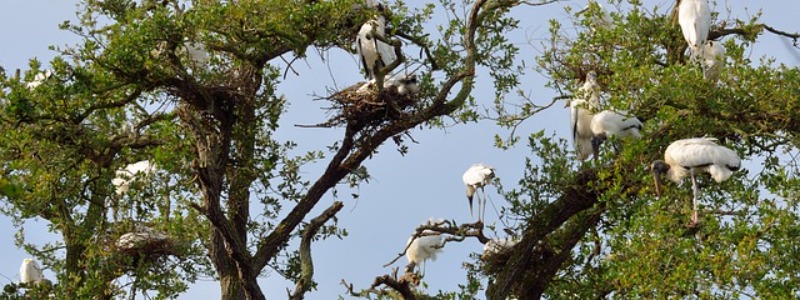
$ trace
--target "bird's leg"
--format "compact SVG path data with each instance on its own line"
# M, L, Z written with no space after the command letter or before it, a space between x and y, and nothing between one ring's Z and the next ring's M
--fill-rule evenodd
M485 196L485 191L483 187L482 186L479 194L477 198L478 198L478 202L476 206L477 213L478 217L478 221L481 222L483 221L483 217L481 207L482 207L482 203Z
M486 195L485 190L482 191L484 199L483 200L481 212L481 222L483 222L485 217L486 205L488 200Z
M599 155L599 148L605 139L605 135L594 135L591 140L592 149L594 158L593 159L597 160Z
M693 206L692 225L696 225L699 223L698 216L698 208L697 204L699 192L698 185L697 187L695 172L693 168L690 171L692 183L693 195Z

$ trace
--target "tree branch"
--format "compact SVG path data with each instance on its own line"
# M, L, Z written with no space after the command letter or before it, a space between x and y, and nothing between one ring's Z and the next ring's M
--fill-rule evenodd
M313 274L314 268L311 253L311 243L316 234L324 223L335 215L343 207L343 203L340 201L335 201L332 205L321 214L310 221L303 233L301 243L299 247L299 253L301 265L301 277L298 281L294 293L290 295L289 299L294 300L300 300L304 299L304 294L311 289L313 280Z

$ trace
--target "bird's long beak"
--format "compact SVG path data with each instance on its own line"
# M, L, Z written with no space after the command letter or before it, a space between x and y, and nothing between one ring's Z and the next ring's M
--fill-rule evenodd
M653 172L655 190L657 197L660 197L662 193L661 188L661 183L660 174L657 173L659 172Z

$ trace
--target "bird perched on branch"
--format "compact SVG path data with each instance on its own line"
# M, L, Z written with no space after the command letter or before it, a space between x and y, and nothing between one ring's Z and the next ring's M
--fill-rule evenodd
M144 160L128 165L123 169L116 171L116 177L112 179L112 183L116 188L116 194L121 195L127 192L130 188L130 184L136 180L146 177L155 172L155 167L148 160Z
M569 102L570 109L571 131L576 154L578 160L585 160L593 153L591 143L593 135L591 129L591 122L594 112L599 110L600 104L599 102L600 88L594 71L590 71L586 76L585 84L580 88L579 94Z
M48 69L35 75L33 80L25 84L26 86L29 90L33 90L35 89L42 84L49 78L53 75L53 71Z
M703 46L707 40L711 23L711 12L707 0L678 0L678 21L684 37L687 42L693 56L702 56Z
M415 238L414 236L410 237L407 243L408 247L406 251L406 257L411 267L419 265L428 260L435 261L437 254L441 252L444 245L444 240L441 235L430 230L425 230L421 233L424 235Z
M597 159L600 145L609 137L614 136L624 138L628 137L641 138L640 130L644 126L636 116L630 116L625 112L621 112L609 110L605 110L594 115L592 119L590 127L593 135L591 142L593 154Z
M484 258L500 252L504 250L508 249L516 245L520 240L516 237L510 236L505 238L497 238L489 240L484 246L484 250L482 256Z
M479 194L478 207L478 215L479 221L483 221L483 216L485 215L486 197L484 186L490 183L495 176L494 168L490 166L481 164L474 164L463 174L462 179L466 187L466 194L469 201L471 216L473 212L473 197L477 189L480 188L483 198Z
M388 78L384 82L384 88L388 88L395 87L398 95L405 96L410 95L414 95L419 93L420 89L418 81L416 74L405 74L401 73Z
M24 259L20 268L20 283L24 284L35 283L44 279L43 272L41 268L35 260L28 258Z
M691 176L693 195L693 206L692 225L698 225L698 212L697 203L700 192L696 182L696 173L701 172L708 173L718 183L729 179L735 171L740 169L741 161L737 153L730 149L715 143L718 139L703 137L678 140L669 145L664 154L664 160L654 161L651 166L657 195L661 196L661 176L665 174L668 179L678 184L687 174Z
M386 36L385 28L386 22L385 18L382 14L384 10L384 6L381 3L371 2L372 6L378 11L378 15L361 26L356 41L356 46L364 68L368 75L368 79L375 79L379 70L392 63L397 59L395 55L394 47L375 37L378 36L382 38Z
M415 74L399 74L392 76L386 75L383 84L383 89L393 89L399 96L410 96L419 93L420 89L417 77ZM367 94L374 91L375 84L375 80L373 79L360 85L356 92L362 94Z
M702 59L703 74L705 79L711 81L716 81L719 77L721 71L725 64L725 60L726 50L720 41L715 41L709 40L704 45L704 49L701 51Z

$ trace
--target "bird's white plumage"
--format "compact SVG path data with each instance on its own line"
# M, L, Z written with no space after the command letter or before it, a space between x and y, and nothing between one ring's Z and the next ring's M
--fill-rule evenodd
M592 149L591 140L593 136L591 129L591 124L593 117L590 106L587 101L580 99L576 100L572 100L570 104L570 115L572 138L576 155L579 160L584 160L588 158L592 155Z
M132 232L125 233L119 237L116 243L117 248L123 250L133 250L148 244L161 242L170 238L166 233L152 229L146 226L137 226L136 229Z
M185 44L186 51L189 58L191 62L194 66L201 67L205 66L210 61L210 56L204 45L202 43L196 42L187 41Z
M28 82L25 84L26 86L29 90L33 90L42 84L48 78L52 75L52 71L48 69L43 72L37 73L32 81Z
M631 137L640 138L641 136L640 132L639 132L643 125L636 117L630 116L627 112L621 111L605 110L594 115L591 121L591 130L594 135L603 135L607 137L615 136L622 137Z
M125 193L129 190L131 183L140 178L143 178L151 174L155 171L155 167L148 160L144 160L128 165L123 169L116 171L116 177L111 180L116 189L116 194L120 195Z
M707 80L713 81L717 80L725 63L726 50L720 41L708 41L704 44L704 48L701 52L704 78Z
M385 37L385 19L382 15L378 15L361 26L356 42L356 47L361 58L362 64L366 71L370 79L374 79L378 69L390 64L396 59L393 47L386 43L377 39L373 35Z
M655 161L652 167L654 174L656 193L660 195L660 175L666 171L666 175L669 180L678 183L687 175L691 175L693 212L691 225L695 226L699 223L698 206L700 191L696 181L697 172L707 172L719 183L731 177L733 171L740 168L741 162L736 152L716 143L717 139L704 137L679 140L669 145L665 151L664 161Z
M494 171L493 167L487 165L481 164L474 164L463 174L462 179L465 185L470 186L477 188L482 187L490 183L494 176Z
M586 77L586 81L580 89L576 98L570 101L570 127L576 155L579 160L584 160L588 158L592 155L592 147L591 140L593 136L591 129L591 121L593 117L593 112L599 110L600 104L599 97L600 91L600 87L596 80L596 72L590 71Z
M518 243L518 240L514 237L508 237L504 238L497 238L489 240L484 246L483 256L491 255L512 247Z
M398 94L402 96L409 95L413 95L419 93L420 88L419 87L417 77L415 74L407 74L401 73L387 78L384 82L384 88L396 87Z
M35 260L28 258L24 259L20 268L20 282L24 284L30 283L34 283L44 279L43 273L41 268Z
M665 151L664 160L670 167L666 174L667 178L676 183L689 174L690 169L694 169L698 171L707 172L718 182L726 181L732 174L732 169L738 169L741 164L741 160L736 152L723 146L717 144L716 139L703 137L678 140L669 145Z
M472 213L472 201L475 191L479 188L483 191L485 185L489 184L496 174L493 167L479 163L473 165L462 175L462 179L466 187L466 193L470 206L470 210ZM482 201L479 196L478 210L479 208L479 220L483 220L482 217L481 202L483 202L483 207L485 207L485 191Z
M407 261L412 262L418 265L427 260L435 261L437 254L441 252L442 250L444 240L442 236L438 234L432 235L423 235L425 234L431 234L435 232L426 229L421 236L415 239L413 236L407 241L408 248L406 252Z
M417 78L415 74L397 74L393 76L386 75L384 80L383 87L384 89L395 88L398 95L404 96L409 95L414 95L418 93L420 89L419 87ZM372 79L359 86L359 88L355 91L360 94L367 94L374 90L375 83L376 79Z
M694 55L698 55L706 41L708 36L711 23L711 12L707 0L679 0L678 13L678 21L685 39Z

